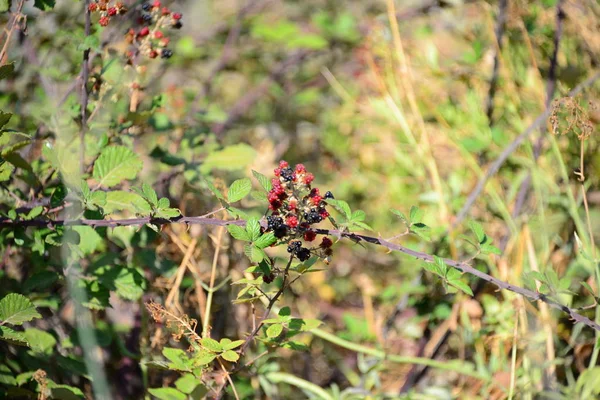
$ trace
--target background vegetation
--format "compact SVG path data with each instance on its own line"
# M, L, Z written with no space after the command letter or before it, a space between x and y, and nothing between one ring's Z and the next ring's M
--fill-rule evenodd
M597 121L600 6L594 0L484 1L332 1L318 0L178 1L160 5L171 8L164 31L172 57L133 53L127 32L141 45L142 2L125 1L128 12L111 16L106 27L100 25L101 12L88 12L88 0L0 0L0 19L5 27L0 42L0 249L0 396L7 398L181 399L192 398L384 398L413 399L595 398L600 395L600 333L562 312L466 274L461 276L439 258L433 265L383 246L337 237L329 264L318 258L296 267L288 288L285 245L265 249L276 264L267 272L255 266L262 256L246 258L243 241L232 238L223 222L207 226L206 219L250 221L263 216L268 206L261 173L270 180L280 160L304 164L315 176L314 184L362 213L345 216L343 203L331 204L330 213L350 231L403 244L408 249L460 261L512 285L526 287L597 322L600 205ZM140 218L129 226L95 223L66 228L50 221L84 219L101 221ZM181 217L203 216L202 223L164 223ZM268 299L275 299L270 317L261 328ZM182 13L182 29L173 29L173 13ZM577 95L568 92L583 82ZM319 227L334 229L328 220Z

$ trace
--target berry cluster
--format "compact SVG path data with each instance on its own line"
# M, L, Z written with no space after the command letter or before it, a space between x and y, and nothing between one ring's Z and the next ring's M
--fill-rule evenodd
M329 238L324 237L319 245L311 248L303 246L301 239L307 242L313 242L317 236L312 226L319 223L330 216L326 208L326 199L332 199L333 195L329 191L322 195L319 189L310 187L315 175L307 172L304 165L298 164L292 169L286 161L281 161L274 171L276 178L272 180L272 187L267 196L271 213L267 218L267 231L272 231L277 238L288 242L287 251L302 261L306 261L312 254L328 260L332 253L331 247L333 243Z
M163 6L159 0L155 0L151 2L143 3L140 10L141 14L137 21L140 26L138 30L131 28L126 35L126 40L137 47L138 52L150 58L156 58L159 56L166 59L172 57L173 51L167 48L170 42L170 38L166 36L165 29L180 29L182 25L181 19L183 14L174 12ZM129 62L133 63L133 58L135 53L130 51L128 54Z
M100 16L99 24L104 27L108 25L110 21L111 17L124 14L127 10L127 9L122 2L115 2L113 5L111 0L96 0L89 4L88 8L90 12L98 12Z

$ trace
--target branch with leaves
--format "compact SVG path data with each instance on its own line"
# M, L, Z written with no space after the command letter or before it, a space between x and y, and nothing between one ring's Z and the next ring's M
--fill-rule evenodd
M542 301L568 315L574 322L583 324L595 330L600 331L600 325L571 308L544 294L505 282L473 267L466 262L443 258L410 249L399 244L381 238L339 230L317 229L317 233L351 240L355 242L364 242L384 247L392 251L396 251L426 262L428 270L440 276L451 286L457 286L467 292L471 292L463 282L458 280L458 276L452 269L475 276L496 286L500 289L510 291L521 295L532 301ZM172 223L179 223L215 226L225 226L232 225L240 227L247 225L245 220L228 221L215 218L178 216L171 218L153 218L149 217L118 220L90 220L86 219L68 220L57 220L53 221L38 219L15 221L4 219L0 221L0 227L55 226L82 226L101 227L138 226L147 224L160 225ZM480 250L494 252L489 241L489 237L477 229L477 239L479 240ZM422 229L421 223L415 223L412 229Z

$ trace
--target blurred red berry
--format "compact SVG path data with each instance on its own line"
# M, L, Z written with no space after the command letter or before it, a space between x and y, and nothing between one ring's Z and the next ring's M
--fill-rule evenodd
M182 18L182 14L180 13L173 13L172 17L173 17L174 20L180 20Z
M278 177L280 176L281 172L281 168L276 168L274 171L274 175Z
M167 7L163 7L161 11L161 14L164 16L166 16L170 14L171 12Z
M160 31L156 31L154 34L154 38L156 39L160 39L164 37L164 34Z
M109 23L110 19L108 18L110 17L104 16L100 18L99 23L101 26L106 27Z
M158 0L155 0L152 5L152 6L156 8L160 8L161 4L162 3Z
M149 33L149 29L148 27L144 27L139 31L138 36L143 37L147 36Z
M306 169L304 165L302 164L298 164L295 166L295 170L297 174L305 173L306 171Z
M304 233L304 240L309 242L314 240L316 237L316 232L311 230L309 230Z
M307 173L304 177L304 182L306 185L310 185L312 183L314 179L314 175L311 173Z
M289 163L283 160L282 159L279 163L279 167L280 169L287 168L289 167Z
M94 12L98 10L98 4L96 3L91 3L90 5L89 3L88 9L90 12Z
M113 16L117 14L117 9L115 7L111 7L107 9L108 16Z
M294 228L298 226L298 220L297 216L293 215L291 216L289 216L286 221L287 225L291 228Z
M153 50L149 53L149 57L153 59L157 57L158 56L158 52L154 50Z
M320 247L325 248L330 248L333 244L333 242L327 237L323 237L322 242L321 241Z

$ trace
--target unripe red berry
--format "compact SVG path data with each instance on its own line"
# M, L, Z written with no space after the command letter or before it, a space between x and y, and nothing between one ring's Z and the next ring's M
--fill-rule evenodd
M281 160L279 164L279 167L280 169L287 168L289 167L289 163L283 160Z
M101 26L106 27L109 23L110 20L109 17L105 16L100 18L99 23Z
M164 37L164 34L160 31L156 31L154 34L154 38L156 39L160 39Z
M164 16L166 16L170 14L171 12L167 7L163 7L161 11L161 14Z
M281 172L281 168L276 168L274 171L274 175L278 177L280 176Z
M298 220L297 216L293 215L291 216L289 216L286 220L287 225L291 228L294 228L298 226Z
M172 18L173 16L173 19L177 21L181 19L182 18L182 14L180 13L173 13Z
M311 198L312 203L317 206L319 205L322 199L321 196L317 195Z
M304 182L306 185L310 185L314 179L314 175L311 173L307 173L304 177Z
M154 50L153 50L149 53L149 57L153 59L157 57L158 56L158 52Z
M91 3L90 5L89 3L88 9L90 12L94 12L98 10L98 4L96 3Z
M156 8L160 8L161 4L162 3L158 0L155 0L152 5L152 6Z
M110 7L107 12L108 14L108 16L113 16L117 14L117 9L114 7Z
M319 211L319 215L324 219L328 217L329 217L330 214L324 209L322 209Z
M149 33L149 29L148 27L144 27L139 31L138 36L143 37L147 36Z
M160 42L161 46L165 47L169 44L170 40L170 38L165 38L167 37L163 38L162 38Z

